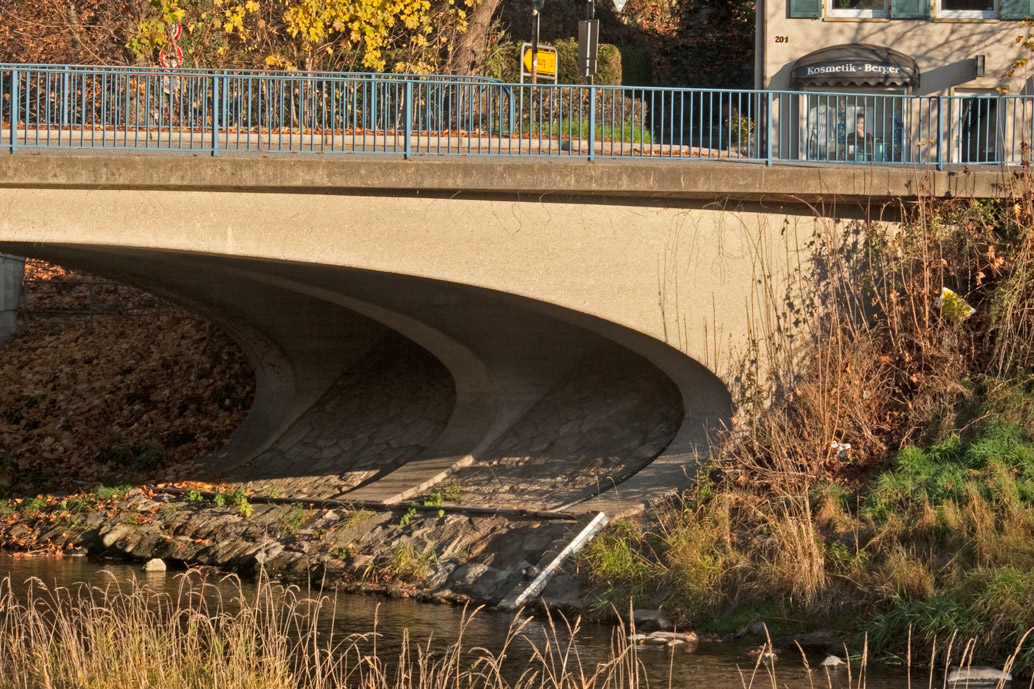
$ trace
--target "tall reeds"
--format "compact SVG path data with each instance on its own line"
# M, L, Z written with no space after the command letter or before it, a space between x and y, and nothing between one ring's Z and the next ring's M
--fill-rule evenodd
M366 633L348 633L335 627L334 598L305 595L296 588L279 586L263 579L251 594L238 584L229 595L197 573L182 574L176 594L155 592L142 583L50 588L37 579L19 595L8 578L0 582L0 688L119 689L154 687L164 689L312 689L333 687L367 689L637 689L645 677L635 651L617 634L609 659L591 664L582 663L576 642L578 625L549 619L535 635L526 634L529 618L516 617L500 648L490 650L465 638L473 613L465 616L456 640L413 640L404 632L400 643L386 649L375 621Z

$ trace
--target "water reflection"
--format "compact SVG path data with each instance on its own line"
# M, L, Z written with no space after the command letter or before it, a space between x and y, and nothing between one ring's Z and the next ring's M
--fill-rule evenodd
M904 689L907 680L900 674L876 667L870 667L862 685L856 675L850 685L845 669L829 673L816 666L822 657L808 659L816 669L808 674L798 653L784 652L773 664L775 680L766 664L758 666L755 659L747 654L747 647L734 644L701 644L696 650L686 646L644 646L638 652L651 686L675 689L810 689L835 688ZM484 609L471 617L460 608L416 602L408 599L386 600L373 596L338 594L329 600L320 617L320 630L335 637L370 632L376 627L379 636L377 642L387 658L398 651L406 634L410 641L433 652L455 642L461 632L472 661L478 646L497 653L503 646L514 619L513 614ZM103 588L117 585L127 591L134 582L146 585L150 590L178 597L183 576L174 572L145 575L136 565L71 558L16 559L0 554L0 577L9 575L16 589L24 591L26 581L37 578L47 586L73 587L81 583ZM510 647L508 662L516 676L523 668L532 643L541 649L547 641L560 641L561 651L567 644L567 623L558 616L551 621L543 618L522 620L521 639ZM587 673L609 656L614 634L611 626L583 623L571 648ZM234 597L255 595L255 584L208 575L206 597L221 599L228 613L235 612ZM912 678L925 684L925 677Z

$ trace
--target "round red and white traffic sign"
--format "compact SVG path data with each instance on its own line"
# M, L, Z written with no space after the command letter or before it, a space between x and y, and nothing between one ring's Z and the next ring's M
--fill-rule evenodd
M171 43L177 41L182 35L182 24L170 24L165 26L164 30L166 39Z
M172 45L164 48L159 52L159 62L162 67L174 69L181 67L183 63L183 50L177 45Z

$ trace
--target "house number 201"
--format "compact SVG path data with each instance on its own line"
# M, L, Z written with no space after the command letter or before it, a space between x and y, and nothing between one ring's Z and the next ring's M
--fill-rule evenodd
M790 37L786 36L781 36L777 35L776 37L775 35L775 43L788 43Z

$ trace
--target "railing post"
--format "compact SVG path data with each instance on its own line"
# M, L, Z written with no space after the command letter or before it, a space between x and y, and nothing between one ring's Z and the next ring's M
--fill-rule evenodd
M503 89L507 95L509 107L508 112L509 118L507 128L505 132L506 136L512 136L513 133L517 115L516 103L513 97L513 91L512 87L503 87Z
M369 81L370 87L370 96L369 119L368 132L372 132L372 143L374 150L376 150L377 132L377 124L378 98L376 77L371 77Z
M11 121L10 128L10 149L12 154L17 152L18 113L20 97L20 77L18 69L12 67L11 74L11 88L10 117Z
M408 79L404 83L403 127L404 131L404 159L410 159L412 152L413 118L413 81Z
M773 111L774 99L772 91L767 91L767 97L766 120L766 165L770 167L773 163L773 139L775 132Z
M213 74L212 81L212 157L218 154L219 120L219 115L221 111L220 96L220 78L218 74Z
M67 68L62 71L62 89L61 112L61 123L62 129L69 125L69 103L70 99L69 86L69 72Z
M596 115L596 89L593 85L589 85L589 110L588 143L589 149L588 160L593 161L595 157L595 145L596 139L595 135Z
M938 114L937 135L936 158L936 167L938 171L943 170L944 164L943 151L945 135L944 128L944 116L943 118L945 98L944 96L938 96Z

